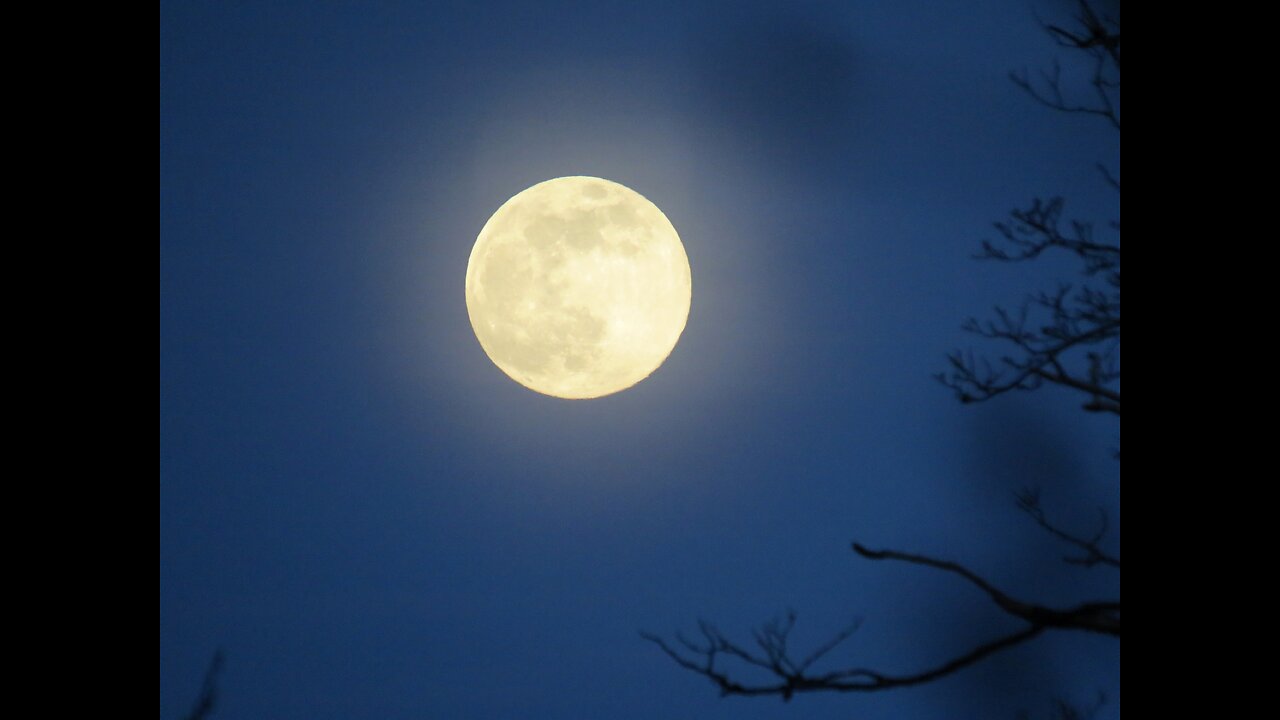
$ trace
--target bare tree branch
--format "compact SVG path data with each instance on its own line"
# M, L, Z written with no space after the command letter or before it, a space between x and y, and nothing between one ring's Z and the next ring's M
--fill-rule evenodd
M1120 569L1121 565L1120 559L1101 550L1099 544L1109 531L1109 520L1104 509L1098 508L1100 521L1099 528L1092 537L1086 539L1066 532L1049 522L1041 504L1040 491L1034 488L1028 488L1016 494L1017 506L1031 517L1045 530L1067 543L1075 546L1085 552L1083 556L1064 556L1064 562L1090 567L1100 564Z
M784 663L775 664L764 658L753 655L717 633L705 647L686 647L686 653L676 650L659 635L641 632L641 638L653 643L679 665L709 679L719 688L722 695L758 696L777 695L788 701L795 693L814 692L873 692L925 683L953 673L996 653L1031 639L1045 630L1045 626L1032 625L1023 629L982 644L964 654L921 672L909 674L890 674L863 668L847 669L809 676L801 669L787 669ZM738 657L748 663L771 671L778 681L758 684L745 684L733 679L715 664L718 653ZM853 631L847 630L838 637L837 643Z
M995 224L1002 241L984 241L979 259L1013 262L1033 260L1050 251L1065 251L1081 259L1084 281L1074 287L1062 286L1057 293L1044 293L1026 298L1015 314L998 309L994 321L969 320L964 329L983 338L1004 343L1011 349L995 363L959 352L949 355L950 371L937 377L956 392L962 402L981 402L1012 391L1034 391L1047 383L1085 394L1088 399L1081 405L1086 411L1120 415L1120 342L1121 256L1119 219L1106 224L1115 239L1102 239L1092 223L1063 220L1063 199L1034 200L1029 208L1011 211L1009 221ZM1045 23L1045 30L1059 46L1084 54L1091 64L1091 100L1071 100L1064 88L1062 69L1057 62L1036 81L1025 70L1011 75L1013 82L1037 101L1058 111L1103 117L1116 131L1120 131L1120 20L1098 13L1086 0L1080 0L1073 29ZM1105 182L1119 194L1120 177L1101 163L1098 167Z
M1001 240L984 242L978 258L1006 262L1033 261L1048 253L1064 253L1081 261L1079 281L1027 297L1015 311L996 307L992 320L967 320L964 330L1003 347L1005 352L993 361L962 350L949 355L950 370L937 376L964 402L982 402L1013 391L1032 391L1051 384L1085 397L1081 407L1090 413L1121 415L1121 267L1120 222L1117 218L1101 226L1064 218L1063 199L1035 199L1028 208L1011 211L1008 221L995 224ZM801 692L872 692L934 681L1054 629L1121 637L1121 601L1087 602L1065 607L1051 607L1017 599L960 563L894 550L873 550L854 542L853 550L864 559L905 562L956 575L988 596L997 608L1021 625L1019 630L991 639L963 653L914 673L893 674L861 667L823 672L813 669L859 629L855 622L799 660L792 659L787 642L797 620L793 611L753 632L754 647L737 644L705 620L699 622L702 642L694 642L677 633L675 645L652 633L641 633L681 667L710 679L724 695L775 695L787 700ZM1120 132L1120 35L1118 19L1096 13L1086 0L1080 0L1074 28L1045 24L1045 29L1057 45L1084 54L1091 63L1090 94L1084 101L1065 91L1060 64L1033 81L1025 71L1012 76L1014 82L1037 101L1059 111L1100 117ZM1120 558L1100 548L1110 524L1101 509L1099 530L1090 537L1073 534L1052 523L1041 506L1039 491L1027 490L1017 495L1018 507L1046 531L1081 552L1063 557L1071 565L1120 567ZM1061 720L1082 720L1090 715L1060 701L1056 709ZM1119 174L1099 164L1102 180L1119 194ZM743 669L765 678L754 683L737 679L734 673Z
M795 625L796 613L789 611L784 620L773 620L752 633L758 650L751 650L732 641L706 620L698 623L705 642L698 644L677 633L675 637L683 650L678 649L656 634L641 632L642 638L653 643L679 665L711 680L723 695L761 696L777 695L788 701L795 693L820 691L843 692L871 692L925 683L958 671L991 655L1029 640L1050 629L1085 631L1119 637L1121 633L1120 601L1084 603L1067 609L1057 609L1016 600L963 565L925 556L890 550L871 550L855 542L852 547L860 556L873 560L895 560L934 568L958 575L987 594L1002 611L1026 623L1024 628L981 644L967 652L922 671L906 674L893 674L866 668L853 668L814 674L808 671L816 662L856 632L861 622L854 623L798 662L790 658L787 647L788 638ZM775 680L749 685L733 678L723 663L716 664L721 656L764 671Z
M1044 292L1026 299L1015 313L996 307L993 320L968 320L963 327L968 332L1011 348L996 363L957 351L948 356L951 372L938 374L937 379L955 391L962 402L982 402L1012 391L1033 391L1048 383L1087 395L1083 408L1091 412L1121 414L1120 378L1121 304L1121 246L1096 239L1092 225L1075 220L1069 230L1062 227L1062 200L1058 198L1047 201L1035 200L1030 208L1012 212L1012 222L995 225L1006 241L1001 245L985 241L979 258L1008 262L1030 261L1053 249L1068 252L1082 259L1085 279L1078 285L1062 284L1055 292Z
M1120 108L1119 104L1121 59L1121 39L1118 19L1113 19L1098 15L1088 3L1083 1L1078 4L1077 24L1079 29L1068 30L1056 25L1045 25L1045 30L1059 46L1082 52L1090 58L1092 65L1090 84L1093 93L1092 102L1068 101L1062 85L1061 66L1055 61L1050 71L1040 73L1039 81L1033 81L1025 70L1010 75L1012 81L1037 101L1057 111L1097 116L1103 118L1118 132L1121 128Z
M962 565L925 556L890 550L873 551L855 542L852 547L860 556L874 560L896 560L931 567L961 576L986 593L1004 612L1045 628L1081 630L1119 637L1121 633L1120 602L1116 601L1085 603L1063 610L1037 605L1016 600Z
M185 716L185 720L206 720L211 716L216 705L218 693L217 682L223 666L224 660L223 652L220 648L215 653L206 672L202 685L201 693L191 711Z

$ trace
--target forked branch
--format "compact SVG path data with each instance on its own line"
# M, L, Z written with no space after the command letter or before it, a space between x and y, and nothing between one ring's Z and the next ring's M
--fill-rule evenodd
M1041 503L1040 492L1038 488L1028 488L1016 494L1017 507L1032 518L1040 527L1061 540L1080 549L1084 554L1064 556L1063 560L1070 564L1085 566L1105 565L1120 570L1121 562L1119 558L1102 550L1099 545L1108 533L1110 524L1107 514L1104 509L1098 508L1099 526L1093 535L1087 538L1067 532L1049 521Z
M653 633L640 633L644 639L655 644L679 666L712 680L723 695L757 696L774 694L786 700L802 692L872 692L925 683L949 675L1004 650L1026 642L1051 629L1085 631L1120 637L1120 602L1092 602L1061 610L1017 600L959 563L891 550L871 550L855 542L852 549L866 559L899 561L930 567L957 575L987 594L1002 611L1026 623L1020 630L991 639L959 655L915 673L895 674L861 667L820 672L813 671L812 666L855 633L861 622L855 622L799 661L790 657L787 645L796 620L795 612L789 612L784 619L772 621L753 633L756 647L744 646L732 640L707 621L699 621L700 641L694 641L677 632L674 644ZM736 663L739 669L753 668L767 679L753 684L734 677L730 663Z

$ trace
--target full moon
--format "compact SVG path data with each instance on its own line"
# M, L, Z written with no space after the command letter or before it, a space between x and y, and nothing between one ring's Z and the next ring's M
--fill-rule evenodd
M604 396L629 388L653 373L668 358L686 324L691 302L691 272L685 250L675 228L659 208L638 193L618 183L595 177L574 176L548 180L522 191L503 204L484 225L470 254L465 283L466 303L472 327L487 356L509 377L533 391L561 398L582 399Z

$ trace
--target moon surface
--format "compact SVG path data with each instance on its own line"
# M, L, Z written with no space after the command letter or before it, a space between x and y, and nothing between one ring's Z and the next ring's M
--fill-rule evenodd
M503 204L482 228L471 253L464 286L470 322L485 353L507 375L525 387L557 398L582 399L604 396L629 388L653 373L670 354L685 327L691 303L691 271L682 242L670 221L652 202L621 184L595 177L576 176L551 179L524 190Z

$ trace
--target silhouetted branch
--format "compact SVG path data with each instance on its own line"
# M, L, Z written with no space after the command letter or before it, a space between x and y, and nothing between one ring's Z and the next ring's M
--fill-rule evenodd
M1011 211L1009 220L995 225L1001 241L983 243L979 258L1004 262L1032 261L1048 253L1066 253L1081 261L1081 281L1027 297L1015 311L996 308L992 320L967 320L964 330L1003 346L1005 353L994 361L958 351L949 356L950 370L937 376L965 402L981 402L1010 392L1035 390L1050 384L1085 396L1084 411L1121 415L1121 270L1120 221L1116 219L1097 229L1093 223L1064 219L1062 198L1035 199L1028 208ZM1119 601L1089 602L1067 607L1052 607L1018 600L960 563L893 550L872 550L854 542L853 550L864 559L905 562L956 575L986 594L1001 611L1023 625L1018 631L991 639L962 654L913 674L891 674L865 668L815 672L813 667L858 630L856 622L797 662L790 657L787 641L797 619L793 611L753 632L754 648L735 643L706 621L698 622L702 640L696 643L677 633L674 645L651 633L641 634L682 667L710 679L724 695L777 695L787 700L800 691L869 692L925 683L950 674L1053 629L1121 637L1121 605ZM1013 81L1038 101L1059 111L1099 116L1120 131L1120 36L1118 19L1100 15L1084 0L1080 0L1075 29L1045 24L1046 31L1061 46L1086 54L1092 60L1091 99L1082 103L1065 93L1059 64L1034 83L1025 72L1013 75ZM1104 512L1097 532L1089 538L1072 534L1051 523L1040 504L1038 491L1019 493L1018 506L1048 532L1082 552L1064 558L1069 564L1120 566L1120 559L1099 548L1109 526ZM1081 720L1089 716L1062 702L1057 707L1060 720ZM739 680L732 674L735 668L766 675L758 684ZM1118 174L1099 164L1103 180L1119 194Z
M1083 393L1089 397L1082 407L1089 411L1120 415L1121 253L1119 245L1096 240L1091 224L1076 221L1068 231L1061 228L1062 200L1057 198L1047 201L1036 200L1029 209L1012 212L1013 222L995 225L1005 239L1004 246L985 241L979 258L1010 262L1030 261L1053 249L1070 252L1083 260L1085 280L1079 285L1061 284L1056 291L1040 293L1025 300L1015 313L996 307L993 320L980 321L971 318L963 326L967 332L1004 344L1014 351L1001 356L999 363L977 359L970 353L955 352L947 357L952 371L936 376L965 403L985 401L1011 391L1032 391L1048 383Z
M816 662L855 633L861 622L855 622L798 662L790 658L787 647L788 638L795 624L796 614L789 611L784 620L774 620L752 633L758 650L751 650L729 639L707 621L698 621L703 643L695 643L677 632L675 637L682 650L675 647L658 635L642 631L641 636L654 644L679 665L711 680L723 695L777 695L788 701L795 693L821 691L844 692L869 692L925 683L955 672L998 652L1027 641L1050 629L1092 632L1118 637L1121 633L1120 602L1089 602L1064 610L1018 601L961 564L925 556L890 550L871 550L855 542L852 547L860 556L873 560L895 560L934 568L960 576L987 594L1002 611L1026 623L1023 629L986 642L965 653L923 671L907 674L892 674L865 668L846 669L814 674L808 671ZM728 668L716 663L723 656L766 672L776 680L753 684L740 681L731 676Z
M1080 0L1077 17L1078 29L1068 30L1056 25L1045 25L1045 29L1060 46L1085 53L1093 63L1090 84L1093 91L1092 102L1075 102L1067 99L1062 86L1060 65L1055 61L1050 71L1040 73L1039 81L1033 81L1025 70L1010 74L1011 80L1038 102L1061 112L1086 114L1101 117L1119 132L1121 125L1119 101L1121 77L1121 39L1118 19L1098 15L1086 1Z
M1107 184L1120 193L1120 179L1109 169L1104 165L1100 163L1096 167L1102 175Z
M1049 522L1040 502L1040 493L1038 489L1028 488L1016 494L1017 506L1031 517L1045 530L1067 543L1076 546L1085 553L1081 556L1067 556L1063 558L1065 562L1088 567L1101 564L1120 569L1121 565L1120 559L1101 550L1098 544L1106 535L1109 529L1109 521L1105 510L1099 508L1099 527L1092 537L1086 539L1066 532Z
M1029 208L1011 211L1009 221L995 224L1000 242L984 241L978 258L1007 262L1031 261L1050 251L1064 251L1081 259L1083 282L1026 298L1015 313L997 308L993 321L968 320L963 329L979 336L1006 344L1011 350L994 362L956 351L948 357L951 371L937 375L964 403L985 401L1011 391L1034 391L1047 383L1085 394L1088 399L1081 405L1086 411L1120 415L1120 345L1121 255L1119 219L1106 224L1115 239L1102 238L1091 222L1063 220L1063 199L1034 200ZM1088 105L1066 99L1058 63L1034 83L1025 71L1012 76L1014 82L1041 103L1060 111L1103 116L1119 131L1120 37L1118 18L1101 15L1083 0L1079 2L1075 29L1044 25L1058 45L1087 54L1093 64L1092 85L1096 99ZM1119 194L1120 177L1102 164L1097 165L1105 182Z
M223 651L219 649L215 653L206 672L202 685L201 692L191 711L185 716L185 720L208 720L215 708L218 694L217 683L224 661Z
M641 633L641 637L657 646L679 665L711 680L720 690L722 696L734 695L751 696L776 695L788 701L796 693L825 691L830 692L873 692L925 683L953 673L998 652L1026 641L1040 634L1047 627L1034 625L983 644L964 654L922 672L900 675L885 673L864 668L848 669L813 675L805 675L805 663L796 666L784 658L775 661L769 657L771 649L765 649L766 657L754 655L713 630L706 646L692 646L684 643L685 653L675 649L661 637L651 633ZM779 681L756 684L745 684L731 678L727 672L716 665L716 657L720 654L736 657L749 664L769 670ZM854 630L848 629L813 653L819 656L848 637Z
M1086 603L1064 610L1056 609L1016 600L962 565L930 557L891 550L875 551L853 542L853 549L864 558L875 560L894 560L930 567L952 573L964 578L984 592L1005 612L1033 624L1048 628L1080 630L1099 633L1119 637L1121 633L1120 602L1094 602Z

